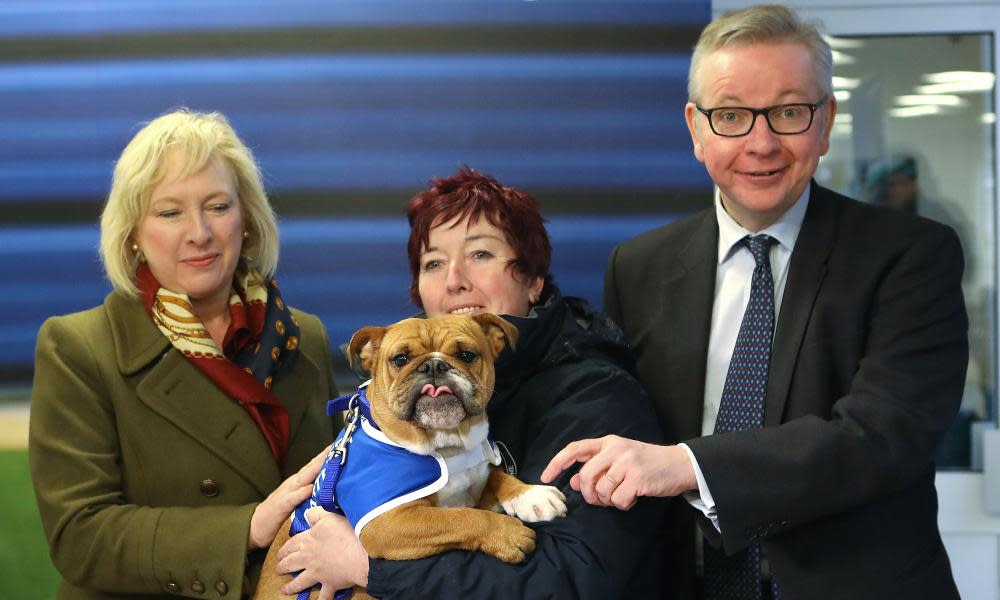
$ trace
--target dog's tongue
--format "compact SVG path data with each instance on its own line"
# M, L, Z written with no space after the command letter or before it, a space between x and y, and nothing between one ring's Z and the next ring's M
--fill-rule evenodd
M428 383L423 386L421 390L421 394L433 397L435 398L444 393L453 394L452 390L447 386L442 386L435 388L432 384Z

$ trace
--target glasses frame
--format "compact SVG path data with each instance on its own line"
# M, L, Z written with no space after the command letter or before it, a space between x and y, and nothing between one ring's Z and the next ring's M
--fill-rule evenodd
M751 133L758 116L763 115L770 130L776 135L798 135L804 133L810 129L814 119L815 112L828 101L828 96L824 96L815 103L798 102L794 103L784 103L757 109L743 106L721 106L707 109L695 104L697 110L706 116L710 128L715 135L731 138L744 137ZM797 106L808 107L810 111L809 121L804 129L794 132L778 132L773 126L768 115L771 111L790 106ZM749 111L752 115L750 126L744 134L724 134L716 131L712 119L712 113L721 110L734 110L736 109Z

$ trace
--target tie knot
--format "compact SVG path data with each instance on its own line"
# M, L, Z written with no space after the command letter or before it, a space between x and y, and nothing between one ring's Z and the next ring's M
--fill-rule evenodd
M748 236L743 238L741 241L752 254L757 266L765 264L769 267L769 248L777 241L772 237L763 233L762 235Z

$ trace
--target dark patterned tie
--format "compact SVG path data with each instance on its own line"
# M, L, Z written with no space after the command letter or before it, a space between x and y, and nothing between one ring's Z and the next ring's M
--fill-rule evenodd
M752 276L750 297L746 307L725 381L714 432L719 433L762 428L771 349L774 328L774 287L769 258L770 246L777 241L766 235L746 236L740 241L753 255L756 265ZM706 543L704 549L704 580L706 600L760 600L762 593L759 545L755 544L734 556L726 556Z

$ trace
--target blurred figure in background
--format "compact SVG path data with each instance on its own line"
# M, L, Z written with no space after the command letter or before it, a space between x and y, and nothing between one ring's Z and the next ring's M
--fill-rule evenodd
M992 353L987 349L988 335L976 328L974 324L993 321L985 314L992 310L992 302L976 289L969 276L976 269L972 259L978 253L966 252L966 267L963 281L970 318L970 359L959 413L938 449L935 458L938 467L975 468L972 452L974 423L991 419L990 408L993 404L990 400L984 370L985 358ZM952 227L966 248L975 242L968 237L974 230L964 217L961 207L950 201L928 193L928 186L920 184L918 161L916 155L904 153L873 161L867 165L863 175L862 197L865 201L931 219Z
M917 207L918 191L916 159L906 154L875 162L869 166L865 175L861 199L876 204L881 204L900 211L914 214L918 212Z

